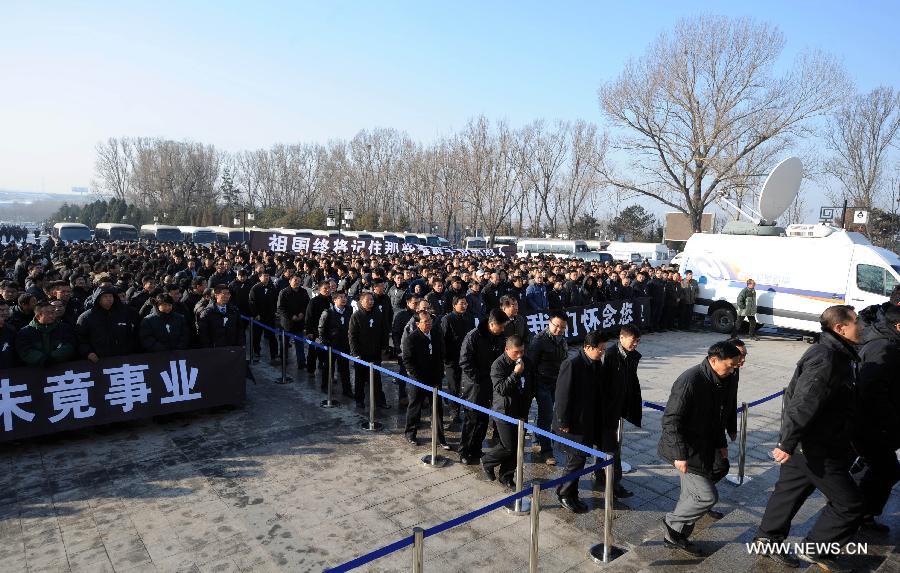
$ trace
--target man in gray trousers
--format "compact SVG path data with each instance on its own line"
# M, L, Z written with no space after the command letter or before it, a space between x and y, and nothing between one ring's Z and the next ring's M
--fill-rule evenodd
M673 511L665 515L662 521L665 545L695 556L702 556L701 550L688 540L698 519L714 506L719 499L712 477L716 456L727 459L728 452L721 413L722 405L726 398L724 380L732 374L741 357L739 349L731 342L718 342L709 347L707 357L698 365L689 369L679 376L673 384L662 420L662 433L657 453L680 472L681 491L679 499Z

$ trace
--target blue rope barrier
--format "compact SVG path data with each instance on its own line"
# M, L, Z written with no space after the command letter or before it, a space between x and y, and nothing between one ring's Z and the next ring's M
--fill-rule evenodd
M781 396L785 393L784 389L765 397L747 404L748 408L754 407L771 400Z
M644 401L643 400L642 405L649 408L660 411L665 411L665 406L663 405L656 404L648 401Z
M409 536L398 541L361 556L333 568L326 569L326 573L343 573L400 550L413 544L414 542L414 536Z

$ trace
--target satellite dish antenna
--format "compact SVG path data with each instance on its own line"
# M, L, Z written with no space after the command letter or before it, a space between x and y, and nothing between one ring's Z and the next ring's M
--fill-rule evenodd
M759 214L764 221L773 222L789 208L799 191L802 180L803 169L801 160L796 157L790 157L780 162L767 177L759 197Z
M747 206L741 208L727 199L727 192L723 191L719 195L718 200L750 219L757 225L770 226L774 225L777 218L783 214L791 204L797 195L802 181L802 161L796 157L790 157L779 162L766 179L759 196L759 210L755 211Z

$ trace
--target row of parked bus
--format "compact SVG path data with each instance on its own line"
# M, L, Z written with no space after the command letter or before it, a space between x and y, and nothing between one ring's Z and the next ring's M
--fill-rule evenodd
M53 225L52 236L67 242L89 241L94 239L105 241L126 241L147 240L162 242L188 242L200 244L222 243L231 244L246 242L251 231L274 232L299 236L342 236L355 239L380 239L393 242L402 242L440 247L449 247L449 241L437 235L420 233L347 231L281 228L262 228L254 227L243 229L218 226L206 227L184 226L174 226L154 224L142 225L139 230L132 225L117 223L100 223L92 230L84 224L76 223L62 222Z

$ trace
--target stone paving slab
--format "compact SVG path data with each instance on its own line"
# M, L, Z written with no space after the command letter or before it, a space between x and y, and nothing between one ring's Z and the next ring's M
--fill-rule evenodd
M390 381L383 382L395 409L378 413L386 431L371 433L359 429L367 413L347 404L333 409L319 408L318 380L310 381L290 363L294 384L275 385L280 372L263 363L253 366L259 384L248 386L246 406L173 416L36 439L0 447L0 572L35 571L192 571L320 571L412 534L412 527L428 527L459 516L507 495L499 486L476 480L476 468L454 463L442 470L423 466L419 460L428 447L413 448L402 441L403 412L396 410L396 390ZM636 496L614 503L616 542L633 549L658 537L658 518L673 507L679 491L676 471L655 457L661 413L646 409L642 429L627 425L623 457L636 468L624 481ZM426 571L522 571L527 569L529 520L499 510L425 540ZM542 571L596 571L585 551L601 537L604 499L587 478L580 480L581 495L593 511L577 516L561 510L553 492L542 493L540 549ZM664 404L676 375L701 360L708 345L722 337L711 333L673 333L647 335L642 343L641 381L646 399ZM752 511L767 494L778 474L767 454L777 437L779 399L750 410L746 472L752 480L739 488L721 485L722 509ZM774 339L748 343L750 358L742 376L739 399L751 401L785 386L806 343ZM411 554L405 549L360 569L366 571L409 571ZM557 477L562 470L536 463L530 451L526 456L526 480L543 481ZM734 550L727 530L721 529L723 547ZM426 420L419 438L430 436ZM736 468L737 446L729 447ZM452 444L459 433L447 432Z

